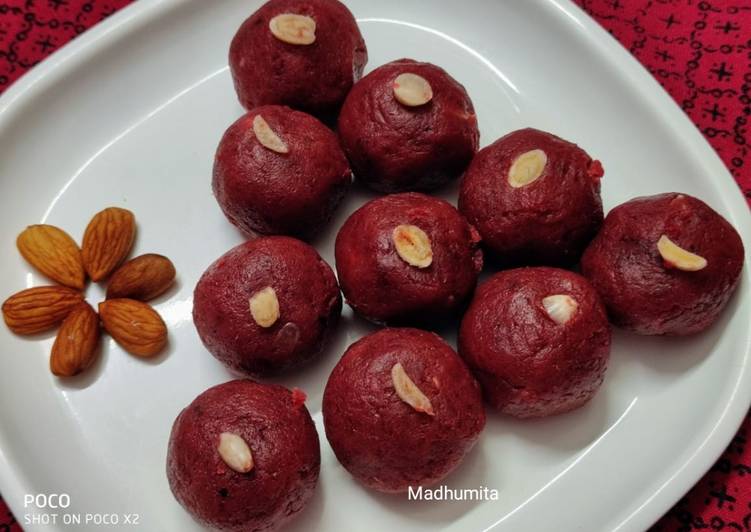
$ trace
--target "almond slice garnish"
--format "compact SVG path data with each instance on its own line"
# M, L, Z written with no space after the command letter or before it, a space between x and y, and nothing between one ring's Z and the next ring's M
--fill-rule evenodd
M285 13L276 16L271 19L269 23L269 28L274 37L285 43L296 45L309 45L315 42L316 38L315 34L316 28L316 23L313 18L303 15Z
M542 149L534 149L521 154L513 161L508 174L508 181L512 188L520 188L530 184L539 178L542 174L547 163L547 155Z
M256 115L253 120L253 131L258 141L266 148L277 153L284 154L289 153L289 148L273 130L261 115Z
M409 107L415 107L423 105L429 102L433 97L433 93L432 88L426 79L418 75L411 73L403 73L396 77L393 83L393 90L395 97L399 103Z
M253 458L250 448L243 438L233 433L227 432L220 433L220 441L217 449L220 456L227 466L231 469L239 473L246 473L252 470L254 466Z
M391 373L393 384L397 394L401 400L408 404L416 411L425 413L431 416L435 415L430 401L416 385L407 374L403 367L400 363L396 363L392 368Z
M668 266L674 267L680 270L692 272L704 269L708 263L706 259L698 255L688 251L682 248L676 244L665 235L662 235L657 243L657 247L660 254Z
M249 306L251 315L254 320L260 327L267 328L272 326L280 318L280 312L279 303L275 291L272 287L268 286L257 292L249 299Z
M578 309L578 303L571 296L564 294L557 294L543 298L542 303L548 316L555 322L560 325L567 323L572 317Z
M433 256L431 244L428 235L421 229L414 225L407 225L403 224L396 227L392 233L392 239L397 252L400 258L412 266L419 268L425 268L431 265Z

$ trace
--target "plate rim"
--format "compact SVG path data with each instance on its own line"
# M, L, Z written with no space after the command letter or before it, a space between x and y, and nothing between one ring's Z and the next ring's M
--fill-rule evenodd
M638 60L592 18L571 0L536 0L551 9L557 9L565 16L564 23L572 26L577 37L586 39L588 45L614 65L623 79L630 83L629 89L637 91L652 114L671 127L672 132L686 148L694 150L701 163L703 172L715 176L712 183L728 209L726 214L744 237L746 266L744 276L748 278L751 249L747 228L751 226L751 211L739 187L720 157L678 105ZM126 6L60 48L14 82L0 97L0 139L6 128L37 94L45 91L59 79L84 64L101 50L180 5L186 0L140 0ZM746 344L737 346L743 352L735 386L718 419L698 446L677 470L667 470L659 477L663 484L612 530L646 529L654 523L691 489L721 455L741 425L751 404L751 373L748 368L751 357L751 334ZM24 514L22 504L26 476L8 460L0 438L0 493L18 520ZM34 530L54 530L52 526L40 525ZM496 522L488 530L503 526ZM750 297L739 293L737 297Z

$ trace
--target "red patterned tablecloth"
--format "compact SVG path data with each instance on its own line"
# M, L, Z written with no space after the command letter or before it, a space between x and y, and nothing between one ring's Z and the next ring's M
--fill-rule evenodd
M749 153L748 121L751 117L751 0L575 0L643 63L686 112L723 159L751 204L751 157ZM127 4L131 0L0 0L0 92L54 50ZM721 458L693 489L653 527L655 531L692 530L751 530L751 445L747 445L751 420L749 416ZM0 498L0 532L16 532L22 530Z

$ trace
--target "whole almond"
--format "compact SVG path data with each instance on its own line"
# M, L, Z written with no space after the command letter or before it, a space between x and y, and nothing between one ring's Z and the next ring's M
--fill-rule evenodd
M16 334L27 335L39 333L56 326L66 318L73 308L83 301L82 293L67 287L57 286L42 286L24 290L15 294L6 300L2 306L3 317L7 326Z
M106 299L127 298L143 301L151 300L164 292L171 286L176 274L174 265L168 258L157 254L144 254L126 262L113 274L109 282L106 295Z
M96 357L100 334L99 318L93 308L87 302L82 302L73 309L63 321L52 348L50 360L50 371L57 376L64 377L77 375L91 366Z
M96 214L89 223L84 234L82 246L82 254L83 264L87 272L93 281L97 282L104 279L118 267L128 255L134 242L136 229L135 218L132 212L125 209L110 207Z
M33 266L43 274L56 282L75 289L82 290L85 283L85 274L80 249L73 239L64 231L52 225L39 224L27 227L17 238L17 247L22 256Z
M123 299L110 299L99 304L99 314L105 329L124 349L132 354L142 357L150 357L156 355L167 345L167 328L159 314L148 304L132 299L121 298Z

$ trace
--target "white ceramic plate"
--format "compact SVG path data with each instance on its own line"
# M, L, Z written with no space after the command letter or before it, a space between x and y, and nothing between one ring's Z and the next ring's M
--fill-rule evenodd
M138 361L107 339L100 362L86 375L72 381L57 381L47 370L52 334L32 340L16 337L0 326L0 489L27 530L51 530L56 526L26 524L33 514L119 514L138 514L141 530L182 531L198 528L172 497L164 473L166 443L173 418L200 392L231 377L202 347L190 319L192 286L209 263L242 239L221 214L209 189L213 153L222 132L240 114L226 66L228 44L237 26L261 1L141 0L87 33L32 71L0 98L0 297L44 281L16 254L14 237L27 224L45 221L63 227L79 239L90 216L106 205L120 205L135 211L140 227L135 252L159 252L175 260L180 284L157 303L171 330L171 348L155 362ZM342 328L325 356L317 364L281 381L305 389L322 439L322 475L314 500L291 528L295 530L578 530L634 530L646 528L687 491L724 449L748 408L751 388L748 369L751 301L747 266L741 286L719 322L707 334L685 339L642 338L616 332L611 364L602 391L589 405L574 413L541 421L517 422L491 414L480 444L446 483L451 489L489 487L501 491L498 502L407 502L406 497L382 496L360 488L338 464L325 440L319 411L324 382L345 347L370 329L346 311ZM609 35L567 1L423 0L353 0L348 4L359 19L371 55L368 69L404 56L436 62L465 84L476 106L484 146L510 130L532 125L574 140L605 164L603 195L607 209L637 195L679 190L701 197L734 223L751 249L751 221L747 206L723 165L683 114L653 80ZM340 224L367 196L353 193L317 247L333 265L333 238ZM23 505L26 493L67 493L72 501L67 510L34 509ZM86 295L95 304L102 295L101 287L91 286Z

